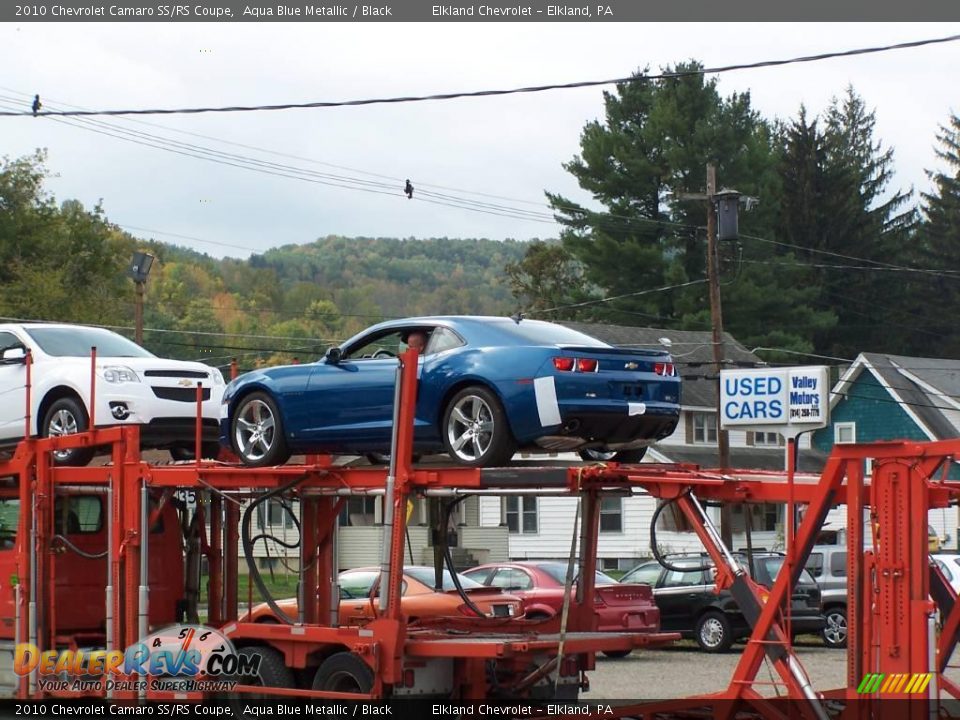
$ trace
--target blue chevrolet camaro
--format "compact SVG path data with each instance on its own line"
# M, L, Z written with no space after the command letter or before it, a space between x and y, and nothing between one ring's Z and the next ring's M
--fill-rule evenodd
M246 373L229 384L224 392L221 413L221 442L231 448L248 466L282 465L294 453L326 452L340 454L389 453L398 352L405 351L410 333L424 332L428 339L420 360L418 397L415 424L415 453L446 452L457 464L488 467L506 464L517 450L579 451L586 457L637 463L650 444L671 434L678 423L681 383L668 352L613 347L590 336L553 323L523 319L466 316L411 318L380 323L353 337L315 363L276 367Z

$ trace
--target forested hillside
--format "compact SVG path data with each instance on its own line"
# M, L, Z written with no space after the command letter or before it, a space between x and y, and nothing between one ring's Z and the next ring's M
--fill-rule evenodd
M135 249L143 249L157 256L146 285L144 343L151 351L174 357L203 359L220 365L236 355L242 366L314 358L328 347L381 319L418 314L505 314L516 308L503 267L522 260L528 242L457 239L322 238L308 244L276 248L247 259L217 259L192 250L130 235L111 223L101 207L85 210L76 200L59 203L44 191L44 156L40 153L32 157L5 161L0 167L0 315L7 318L67 321L113 325L132 337L135 293L125 271Z

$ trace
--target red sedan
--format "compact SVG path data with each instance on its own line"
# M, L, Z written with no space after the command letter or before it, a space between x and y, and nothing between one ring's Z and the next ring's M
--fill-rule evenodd
M462 573L471 579L484 585L497 588L523 599L527 619L549 619L561 613L567 572L567 563L558 561L531 561L527 562L497 563L478 566ZM598 618L597 631L652 633L659 631L660 617L650 586L645 584L621 584L608 575L598 571L595 579L596 593L593 601ZM623 656L629 652L606 653L612 656Z

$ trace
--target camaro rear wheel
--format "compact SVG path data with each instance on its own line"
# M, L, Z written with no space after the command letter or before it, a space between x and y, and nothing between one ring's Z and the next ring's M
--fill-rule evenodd
M288 460L291 454L286 445L281 417L275 402L267 393L255 392L241 399L235 410L232 425L232 443L237 454L246 465L258 467L284 464Z
M639 463L645 455L647 451L646 447L636 448L636 449L620 451L605 451L593 448L582 450L579 453L582 459L587 462L607 462L630 463Z
M40 434L44 437L54 437L85 432L88 428L88 415L81 402L72 397L62 397L51 404L44 417ZM85 466L91 461L95 453L94 448L73 448L64 450L59 450L52 453L55 465L78 466Z
M484 387L472 386L461 390L452 397L444 411L442 428L444 445L448 453L458 464L479 467L490 467L506 464L516 451L516 445L511 433L501 403L494 393Z

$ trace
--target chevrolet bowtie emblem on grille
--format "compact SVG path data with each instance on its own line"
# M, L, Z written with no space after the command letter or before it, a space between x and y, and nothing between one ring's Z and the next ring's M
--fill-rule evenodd
M185 378L178 381L178 385L185 387L191 387L194 383L190 380Z
M625 369L628 370L633 370L638 368L639 367L638 363L632 362L627 362L625 365Z

